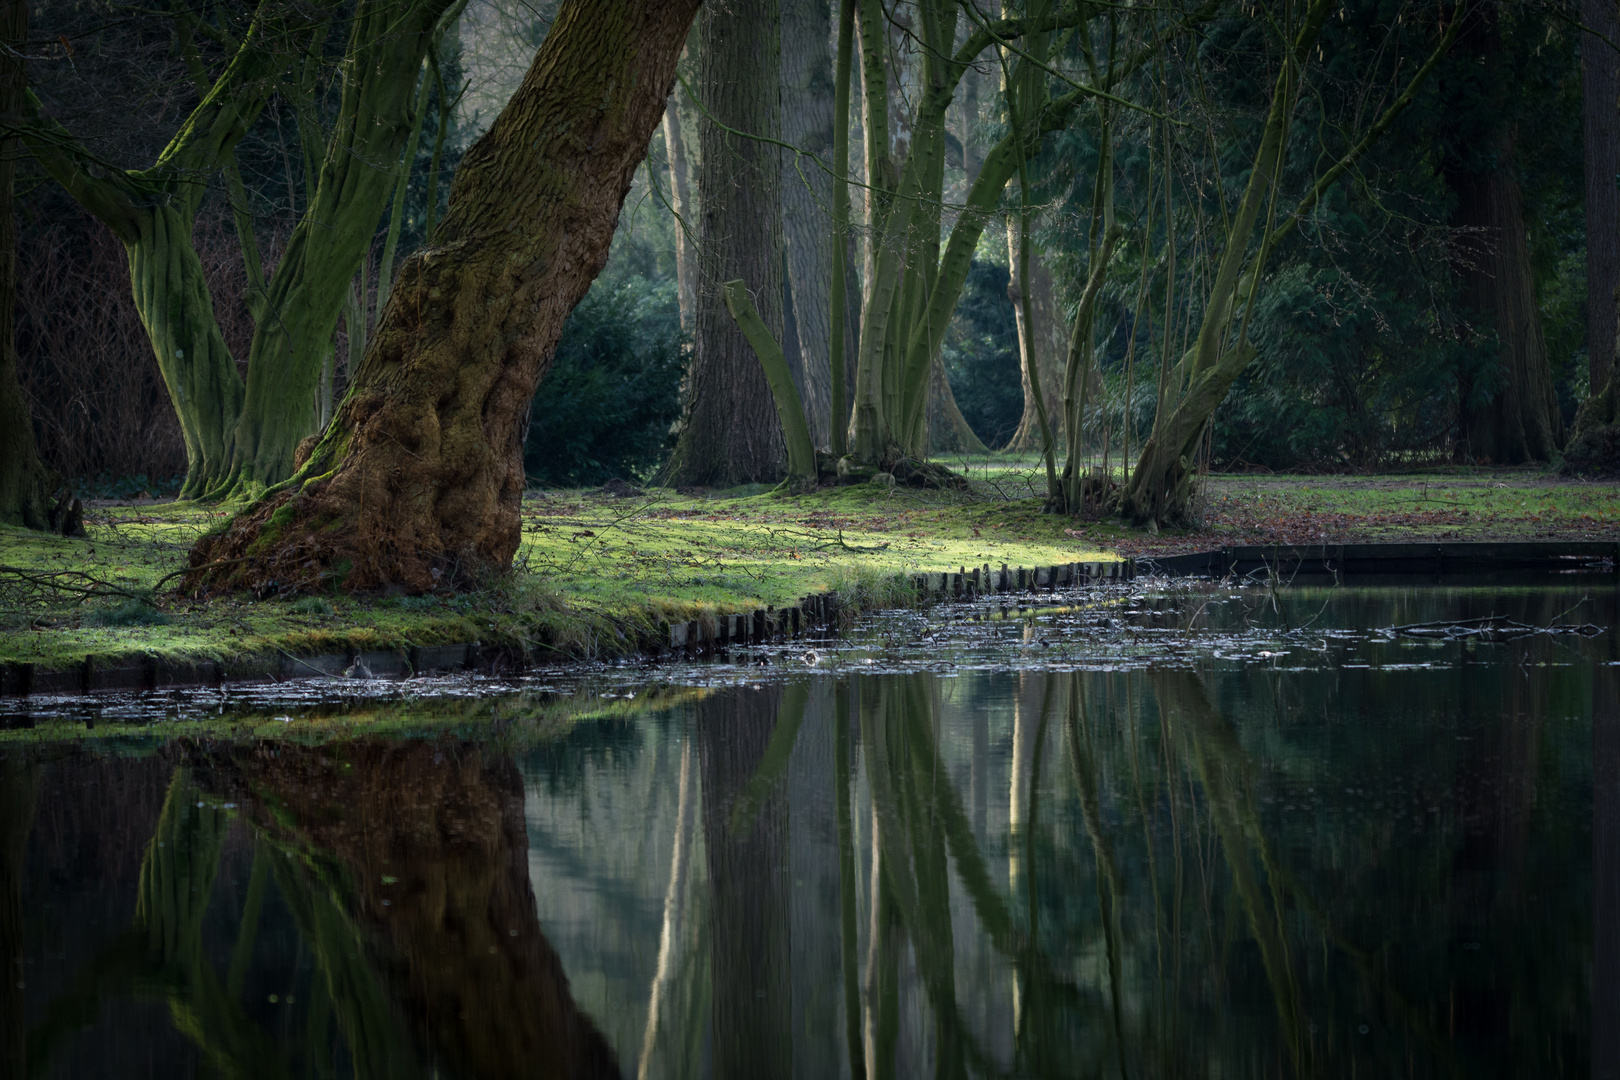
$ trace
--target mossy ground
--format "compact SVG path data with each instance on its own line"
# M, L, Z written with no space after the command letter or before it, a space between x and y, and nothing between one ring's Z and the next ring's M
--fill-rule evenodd
M881 605L904 597L895 584L911 573L985 565L1037 566L1233 544L1348 542L1374 540L1609 539L1620 537L1620 486L1562 480L1541 470L1461 469L1376 477L1219 476L1208 479L1199 500L1200 528L1149 535L1111 521L1076 520L1041 513L1044 471L1036 456L991 456L950 461L972 481L966 491L944 492L860 485L789 497L761 488L687 494L659 488L624 499L593 491L535 493L523 503L523 539L513 573L468 594L433 596L220 597L199 601L161 589L152 604L165 623L133 619L125 595L88 600L29 591L12 580L0 582L0 659L58 668L93 656L142 652L177 658L223 658L246 652L337 653L474 641L567 658L621 654L657 637L662 622L793 604L807 594L836 589L858 606ZM88 539L64 539L0 528L0 564L36 571L78 570L130 593L143 594L183 564L193 542L233 508L145 502L96 505L87 513Z
M463 594L381 597L279 595L260 600L244 595L198 600L172 593L173 580L152 599L154 612L169 622L151 625L127 618L128 596L85 599L27 589L12 579L0 580L0 660L58 668L97 656L145 652L163 657L224 659L234 654L275 651L304 655L476 641L565 658L621 654L659 636L661 622L792 605L807 594L836 590L863 607L902 597L895 584L911 573L988 563L1028 566L1114 558L1103 549L1064 534L1064 521L984 491L945 494L862 485L789 498L763 488L685 495L661 489L625 499L588 491L536 493L523 504L523 538L513 573ZM232 507L148 503L94 505L87 514L88 539L65 539L0 528L0 564L34 572L81 571L122 591L143 596L184 563L196 538L219 523Z

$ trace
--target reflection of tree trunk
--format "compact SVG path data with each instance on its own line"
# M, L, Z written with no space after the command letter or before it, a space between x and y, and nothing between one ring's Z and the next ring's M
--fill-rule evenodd
M697 707L704 836L709 875L710 899L714 1076L769 1079L792 1076L789 897L783 870L787 864L788 808L781 780L753 804L752 813L734 821L733 805L762 761L776 722L781 691L740 689L702 700Z
M666 891L659 951L649 1001L648 1013L637 1071L638 1079L646 1080L658 1029L660 1008L676 964L675 949L685 894L691 814L691 740L688 736L682 740L682 747L675 828L672 846L670 877Z
M38 789L37 768L27 764L15 747L0 759L0 961L5 967L0 973L0 1078L20 1080L27 1075L26 1034L23 1005L26 988L26 975L21 893L25 848L33 819Z
M779 16L776 0L757 3L708 7L701 17L700 90L705 112L699 126L698 200L701 207L698 233L700 266L694 350L687 377L682 426L668 471L678 483L723 486L774 479L782 474L785 450L773 399L759 361L724 304L721 283L741 278L769 332L780 342L783 333L781 154L776 146L736 132L775 138L781 133Z
M1062 400L1062 378L1060 357L1064 357L1063 323L1055 303L1050 272L1037 252L1032 252L1030 260L1030 295L1034 332L1035 358L1027 355L1023 310L1020 299L1023 282L1019 281L1018 232L1016 217L1010 217L1008 223L1008 244L1011 273L1008 292L1013 306L1017 326L1024 408L1019 424L1004 449L1015 453L1042 449L1040 425L1031 384L1031 369L1040 370L1043 400L1048 403L1048 416L1053 440L1062 439L1064 430L1063 409L1053 407Z
M1463 230L1454 247L1454 266L1462 284L1463 301L1477 326L1494 328L1499 344L1497 366L1500 384L1487 403L1476 407L1469 400L1475 389L1463 387L1462 432L1468 453L1476 459L1510 464L1549 459L1563 444L1563 427L1548 365L1527 242L1521 194L1514 159L1515 131L1505 121L1487 136L1487 166L1480 172L1459 161L1450 163L1445 175L1458 200L1453 224ZM1497 61L1502 51L1498 15L1489 5L1470 16L1478 21L1458 39L1457 51L1478 59L1498 94L1505 91L1506 73Z
M784 153L782 182L787 281L790 290L799 363L792 371L804 402L812 438L818 447L828 445L831 391L830 352L830 292L833 251L830 214L832 191L831 175L809 158ZM782 128L785 141L831 165L833 88L830 50L831 10L827 0L783 0L781 15L782 57Z
M1296 1075L1306 1075L1312 1049L1303 1030L1304 1008L1284 928L1281 888L1273 872L1269 901L1256 874L1244 823L1253 821L1252 808L1242 805L1246 787L1240 766L1241 752L1233 729L1211 702L1202 678L1192 671L1165 669L1154 672L1153 685L1165 722L1188 731L1193 764L1242 905L1271 990L1282 1038L1290 1053ZM1257 853L1264 864L1267 855L1263 847ZM1264 840L1256 834L1257 847Z
M1593 836L1593 959L1591 979L1591 1077L1620 1077L1620 684L1616 667L1594 665L1592 690Z
M293 841L313 859L335 859L355 888L349 913L382 943L381 971L410 1024L452 1074L471 1076L619 1076L613 1052L572 998L562 963L540 929L529 875L521 780L512 762L470 745L351 743L309 749L283 744L272 758L245 749L227 758L198 756L198 776L205 786L230 793L268 833Z

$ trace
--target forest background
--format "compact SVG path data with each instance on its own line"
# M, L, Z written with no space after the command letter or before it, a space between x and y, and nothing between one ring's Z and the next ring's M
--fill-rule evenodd
M1488 5L1385 134L1272 256L1246 328L1257 349L1206 431L1205 464L1216 469L1376 470L1457 461L1488 464L1557 459L1565 430L1600 376L1590 363L1582 92L1580 12L1556 4ZM1182 352L1198 326L1224 219L1241 194L1251 145L1265 114L1269 74L1244 64L1256 20L1225 12L1162 50L1159 107L1174 125L1126 111L1111 144L1121 215L1135 214L1137 239L1121 246L1094 302L1095 382L1080 438L1095 459L1117 465L1141 447L1164 394L1158 358ZM533 407L523 459L536 486L573 487L658 479L676 445L693 342L695 284L681 285L681 248L698 224L703 103L695 99L702 30L694 28L670 110L628 197L606 268L569 321ZM125 246L28 156L19 162L16 326L20 377L44 461L94 494L173 494L187 471L186 444L132 296ZM1096 128L1083 122L1056 132L1029 162L1031 363L1020 335L1014 230L999 222L983 230L940 352L940 374L930 389L928 439L934 453L1040 450L1029 376L1032 365L1057 401L1072 318L1095 254L1091 209L1101 150ZM475 0L451 12L418 85L418 128L342 310L313 411L323 418L343 395L351 355L373 326L393 268L427 236L463 151L501 109L549 26L556 4ZM156 156L198 99L168 13L109 3L48 0L31 6L30 40L47 43L28 75L50 114L104 162L134 167ZM829 444L830 371L826 248L836 12L826 0L781 0L781 140L801 152L782 154L781 340L819 444ZM270 279L307 203L318 156L307 144L310 114L339 115L340 80L327 75L303 101L274 95L234 150L241 188L226 171L210 175L192 234L224 343L244 374L253 342L255 272ZM1280 186L1303 190L1434 44L1433 25L1401 32L1404 5L1375 0L1342 4L1322 31L1319 72L1298 105ZM948 227L988 150L1008 131L1005 78L992 50L967 70L946 117L943 216ZM1539 366L1556 401L1549 439L1502 444L1488 429L1491 404L1513 392L1503 370ZM923 46L906 3L886 8L895 146L902 149ZM1170 175L1169 229L1139 218L1167 194L1156 176ZM867 179L859 152L849 159L856 198ZM851 109L851 144L863 140L859 94ZM1007 223L1017 216L1018 184L1001 197ZM852 243L847 269L855 294L863 272ZM243 256L250 233L262 271Z

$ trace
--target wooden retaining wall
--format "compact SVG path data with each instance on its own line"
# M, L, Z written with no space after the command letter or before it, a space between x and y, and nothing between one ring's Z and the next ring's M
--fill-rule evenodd
M15 696L139 691L314 678L342 679L356 658L353 653L300 656L274 651L239 655L226 660L174 660L147 654L93 655L67 668L52 669L25 662L0 664L0 694ZM657 640L643 642L643 651L652 655L713 653L734 646L779 641L837 625L840 605L834 592L805 596L796 606L780 609L774 607L663 624ZM961 567L957 572L914 575L913 583L924 602L1000 593L1036 592L1100 582L1128 580L1133 572L1130 562L1103 562L1027 568ZM540 657L523 655L511 648L468 644L403 648L358 654L359 662L379 679L470 671L498 675L539 662Z

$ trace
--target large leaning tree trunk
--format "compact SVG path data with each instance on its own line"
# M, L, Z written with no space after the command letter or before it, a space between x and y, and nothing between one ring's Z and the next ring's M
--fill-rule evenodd
M828 0L781 0L782 139L811 157L784 152L782 190L786 267L799 362L793 371L816 446L829 445L831 405L830 340L831 314L830 293L834 247L831 213L832 195L833 71L830 47L832 19Z
M13 310L16 287L16 231L13 213L16 163L20 148L15 137L0 138L0 523L45 530L50 524L50 474L38 457L31 418L18 376ZM6 0L0 7L0 122L13 131L20 121L25 75L18 51L26 38L28 6L26 0Z
M522 84L487 132L467 152L453 182L447 215L427 243L403 264L370 345L332 422L297 474L194 547L192 558L195 585L426 589L469 583L508 569L520 540L519 507L524 484L521 444L531 401L550 363L564 322L603 266L625 196L673 85L675 65L698 0L571 0L561 7Z
M1562 446L1564 434L1540 321L1514 153L1515 131L1511 120L1505 117L1507 69L1501 58L1503 46L1496 7L1487 3L1471 16L1458 44L1485 82L1484 91L1499 105L1489 113L1500 119L1484 134L1483 155L1455 156L1445 167L1446 180L1458 199L1453 221L1459 236L1453 246L1454 270L1461 284L1461 298L1475 330L1494 329L1498 348L1494 386L1486 388L1488 399L1469 384L1462 387L1461 418L1463 449L1475 460L1508 465L1552 458Z
M1581 35L1583 102L1583 130L1587 263L1589 394L1599 395L1609 382L1617 335L1615 291L1620 285L1620 187L1615 178L1620 176L1620 49L1620 6L1612 0L1581 0L1581 22L1589 31Z
M667 472L673 483L722 487L780 479L784 472L785 448L776 406L759 360L725 305L722 283L742 280L771 336L780 343L783 333L781 152L775 144L750 135L776 140L781 132L779 10L776 0L751 0L707 8L701 26L699 97L705 113L700 124L698 188L698 290L694 350L685 385L683 422Z

